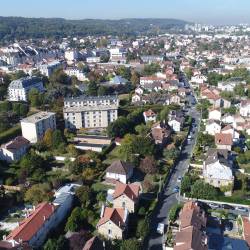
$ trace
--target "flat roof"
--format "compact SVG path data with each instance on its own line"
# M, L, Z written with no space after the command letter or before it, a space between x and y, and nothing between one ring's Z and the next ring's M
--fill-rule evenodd
M39 121L47 118L53 115L54 115L56 114L52 112L42 111L40 112L39 112L23 119L22 118L21 122L31 123L35 123Z

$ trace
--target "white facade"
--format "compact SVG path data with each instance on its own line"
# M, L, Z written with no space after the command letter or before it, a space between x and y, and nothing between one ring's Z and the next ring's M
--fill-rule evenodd
M101 60L101 58L99 57L87 57L86 60L87 63L99 63Z
M179 132L181 131L181 122L179 122L179 121L175 119L172 119L168 121L168 125L174 130L172 131Z
M241 103L240 110L240 115L244 117L250 117L250 101L247 102L247 103L243 105Z
M214 136L216 133L220 133L221 129L221 125L215 122L211 122L213 123L208 123L207 122L205 131L209 134Z
M68 68L63 71L67 74L67 75L71 77L74 76L80 81L88 81L88 79L85 74L78 69L76 68Z
M75 50L69 50L65 51L65 59L68 61L73 61L78 59L78 52Z
M28 101L28 94L31 89L34 88L38 90L40 92L44 91L44 89L43 84L41 79L37 77L25 77L27 78L22 78L11 82L8 88L8 100L11 101Z
M119 181L125 184L127 183L127 181L129 178L125 175L115 173L107 172L106 174L106 178L107 178Z
M21 120L21 124L22 132L23 137L30 141L31 143L35 143L41 139L42 139L44 135L46 130L50 128L52 130L56 129L56 120L55 113L49 112L40 112L38 113Z
M220 121L221 119L221 112L220 111L215 109L216 110L213 110L209 111L209 119L212 120L216 120Z
M39 66L39 69L42 75L44 75L48 77L52 76L51 75L54 71L55 70L61 67L62 66L61 62L57 61L53 61L55 62L52 62L48 64L44 64Z
M115 121L118 117L118 113L119 99L115 96L90 97L82 96L77 98L69 98L65 99L63 113L64 111L65 126L70 129L91 128L104 128L108 126L111 122Z

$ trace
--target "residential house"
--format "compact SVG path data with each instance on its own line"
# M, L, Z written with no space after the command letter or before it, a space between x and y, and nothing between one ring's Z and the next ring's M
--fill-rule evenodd
M128 81L128 80L120 76L116 76L114 77L110 80L109 84L114 85L123 85L127 83Z
M180 132L184 122L184 118L182 113L180 112L175 111L171 111L169 114L168 119L168 125L172 128L174 132Z
M209 110L209 115L208 119L213 120L215 120L220 121L221 119L221 111L218 109L214 108Z
M145 87L147 85L151 85L157 83L163 84L165 81L165 79L164 78L160 78L155 76L149 76L145 77L140 77L140 85L141 87Z
M115 184L117 182L115 181L119 181L125 184L126 184L131 177L132 177L134 169L134 167L132 164L119 160L115 161L106 169L106 174L105 179L107 182Z
M136 93L137 94L133 94L132 97L132 103L137 103L142 101L142 96Z
M175 104L180 105L181 101L181 97L178 95L171 95L170 98L170 104Z
M226 109L231 107L231 101L227 100L223 98L221 100L221 108L222 106L225 110Z
M216 133L215 136L215 143L218 149L225 149L231 151L231 150L233 143L233 139L231 134L220 133Z
M221 121L225 124L233 124L234 120L235 120L233 115L229 114L225 114L221 117Z
M120 182L116 182L115 190L113 194L113 207L116 208L120 208L127 209L129 213L134 213L139 200L139 196L140 186L136 184L125 184Z
M240 115L244 117L250 117L250 99L246 99L248 100L242 100L240 104L240 108L239 112L240 110Z
M204 211L195 203L191 201L185 203L180 213L179 219L180 221L179 231L177 233L175 239L174 250L208 250L207 241L207 237L205 233L204 234L204 230L206 226L207 219Z
M206 125L205 131L209 134L214 136L216 133L220 133L221 129L221 127L220 122L216 120L210 119L211 120L207 120Z
M105 245L103 241L101 240L100 239L98 236L95 236L93 237L86 242L82 250L105 250Z
M207 158L206 159L203 163L203 175L205 182L206 182L215 187L222 188L220 187L230 186L230 191L232 190L234 182L234 177L232 171L232 166L230 161L229 160L228 151L224 149L225 150L210 149L207 154Z
M225 126L225 127L221 129L221 133L224 134L231 134L232 138L233 138L233 142L237 142L238 141L240 137L240 133L236 131L237 130L230 125L229 125Z
M150 109L148 110L143 112L144 119L146 123L149 122L156 122L156 113Z
M101 216L101 217L96 227L97 227L98 233L109 239L122 239L124 238L124 234L127 227L128 219L128 211L122 208L118 208L102 207Z
M16 138L1 146L0 153L0 159L9 162L17 161L21 159L22 156L26 154L28 147L29 149L30 143L28 140L21 136L16 137Z
M156 144L158 144L164 147L169 139L171 132L169 128L163 123L159 122L158 122L154 124L151 129L151 135Z
M135 90L135 94L142 95L144 92L143 88L139 87L138 86Z

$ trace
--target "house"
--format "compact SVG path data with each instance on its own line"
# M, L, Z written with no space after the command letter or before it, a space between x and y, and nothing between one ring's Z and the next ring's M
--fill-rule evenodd
M42 79L38 77L29 77L31 76L27 77L21 78L20 79L12 81L9 85L8 90L8 100L11 101L22 101L27 102L28 100L28 94L31 89L36 89L40 92L43 92L44 90Z
M207 120L206 125L205 131L209 134L214 136L216 133L220 133L221 129L221 126L219 121L211 119L212 120Z
M231 190L227 190L230 192L233 187L234 181L234 177L232 171L232 167L228 157L228 151L224 150L210 149L207 154L207 158L206 159L203 163L203 175L205 182L206 182L215 187L221 188L222 187L230 186Z
M220 121L221 119L221 111L218 109L214 108L209 110L209 115L208 119L213 120L215 120Z
M82 250L105 250L105 246L102 240L100 240L100 238L96 236L93 237L86 242Z
M244 117L250 117L250 99L246 100L242 100L240 104L240 108L239 112L240 110L240 115Z
M200 84L204 84L207 80L207 77L203 75L199 74L194 75L196 76L191 77L191 81L190 82L191 84L199 86Z
M234 116L230 114L225 114L221 117L221 121L225 124L233 124L234 120Z
M134 94L132 97L132 103L136 103L142 101L142 96L138 94Z
M204 211L195 203L191 201L185 203L180 213L179 219L180 221L179 231L176 234L174 248L172 249L177 250L208 250L207 241L207 236L204 232L206 226L207 218Z
M181 99L182 98L178 95L171 95L170 98L170 104L175 104L180 105Z
M142 95L144 92L143 88L139 87L138 86L135 90L135 94Z
M243 237L246 242L247 242L249 248L250 246L250 219L247 217L242 217L243 227Z
M128 81L128 80L120 76L117 76L113 77L109 83L109 84L114 85L123 85L127 83Z
M165 82L165 79L164 78L160 78L156 76L149 76L145 77L140 77L140 85L141 87L145 87L147 85L151 85L157 83L161 84Z
M149 122L156 122L156 113L150 109L148 110L143 112L144 119L146 123Z
M42 111L40 112L25 118L21 120L21 122L22 136L28 140L32 143L35 143L42 139L47 129L52 129L52 130L56 129L56 120L55 113Z
M231 151L231 148L233 144L233 139L231 134L220 133L216 133L215 136L215 143L218 149L226 149L230 151Z
M225 127L221 129L221 133L226 134L231 134L232 138L233 138L233 142L237 142L238 141L240 137L240 133L236 131L237 130L230 125L229 125L225 126Z
M120 182L116 182L115 190L113 194L113 207L116 208L120 208L127 209L129 213L134 213L139 200L139 196L140 186L135 184L125 184Z
M233 92L235 87L235 83L228 81L224 82L218 82L218 89L220 89L222 91Z
M0 159L9 162L11 162L20 160L22 156L26 154L28 147L29 149L30 143L28 140L21 136L16 137L16 138L1 146L0 153Z
M119 160L115 161L106 169L106 174L105 179L107 182L115 184L117 182L115 181L119 181L125 184L126 184L131 177L132 177L134 169L134 167L132 164Z
M104 207L103 205L102 209L100 219L96 226L99 233L105 237L109 239L122 239L124 238L124 234L127 227L128 219L128 211L122 208L116 208Z
M55 192L55 197L57 197L61 195L63 193L74 195L77 188L79 188L81 185L73 183L68 183L70 184L67 184L61 187L57 190Z
M39 247L42 245L51 229L54 228L56 220L55 214L56 206L48 202L44 202L37 205L31 213L20 223L18 227L13 230L8 236L3 236L3 241L11 243L13 247L15 246L19 246L20 243L25 243L31 247Z
M231 101L227 100L223 98L221 100L221 107L225 108L226 109L231 107Z
M172 129L175 132L180 132L184 122L184 118L181 112L173 111L171 111L168 117L168 124Z
M165 146L169 138L171 133L170 129L166 127L163 123L158 122L154 124L151 129L151 135L156 144L158 144L162 146Z

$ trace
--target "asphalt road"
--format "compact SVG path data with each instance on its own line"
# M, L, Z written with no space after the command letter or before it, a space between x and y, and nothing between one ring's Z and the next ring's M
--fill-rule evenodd
M162 223L166 225L167 224L168 214L170 209L174 204L178 203L178 198L179 194L174 192L173 191L174 187L180 186L180 182L177 180L179 176L183 176L187 170L189 165L189 162L194 145L198 134L198 130L200 118L200 114L191 103L194 102L194 98L191 94L188 98L191 107L189 111L189 115L193 118L193 125L191 131L192 138L190 142L185 144L182 149L179 160L168 181L165 185L159 197L158 203L156 208L152 215L151 220L151 228L148 241L148 245L147 249L154 250L163 250L163 240L164 242L163 236L157 233L157 227L158 223Z

